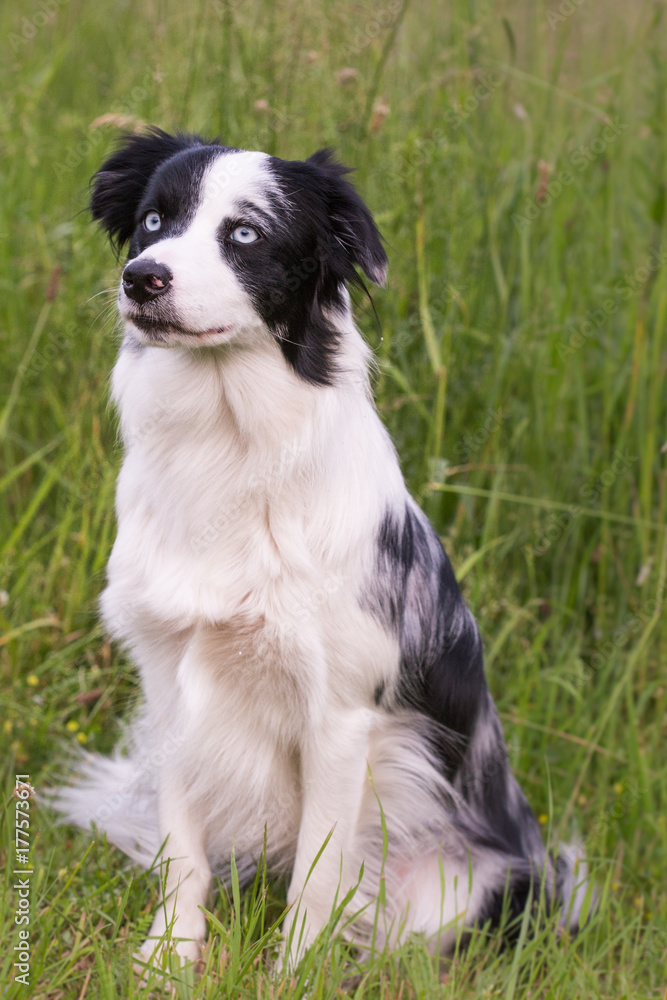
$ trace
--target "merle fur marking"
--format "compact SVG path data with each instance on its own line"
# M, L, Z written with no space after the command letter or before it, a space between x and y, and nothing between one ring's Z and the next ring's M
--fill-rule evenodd
M472 840L529 860L541 839L537 822L509 768L504 738L485 678L482 645L475 621L464 601L449 560L436 533L421 511L411 502L405 505L402 519L387 511L379 529L377 547L377 584L370 606L390 625L399 638L401 653L399 678L394 697L394 706L410 706L433 722L429 736L448 776L485 823L467 828ZM510 892L526 893L527 878L517 875L510 885ZM501 910L495 905L489 908L489 916L499 917ZM500 891L496 901L502 903L504 893Z

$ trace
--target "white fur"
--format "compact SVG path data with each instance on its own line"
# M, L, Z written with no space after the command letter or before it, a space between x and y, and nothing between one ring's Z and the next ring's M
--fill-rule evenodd
M340 853L351 851L375 731L382 728L381 714L370 709L374 687L399 665L397 643L360 605L360 586L372 570L378 519L385 505L404 491L394 451L370 401L364 369L366 349L348 317L349 359L358 361L342 388L309 387L290 371L269 335L257 349L187 351L180 348L121 352L112 386L128 445L117 491L118 535L108 567L109 584L102 597L103 615L111 633L129 646L141 673L152 729L176 728L186 741L180 757L165 767L171 787L162 810L160 835L169 836L169 852L185 858L169 868L174 887L206 846L211 856L224 859L234 846L240 859L258 857L266 825L270 853L295 864L290 903L300 892L314 857L332 828L334 833L306 891L310 938L328 919L338 884ZM199 896L180 896L177 935L201 937L195 906L204 902L208 876L198 878ZM191 818L192 828L181 830L183 811ZM164 416L155 424L150 414L157 406Z

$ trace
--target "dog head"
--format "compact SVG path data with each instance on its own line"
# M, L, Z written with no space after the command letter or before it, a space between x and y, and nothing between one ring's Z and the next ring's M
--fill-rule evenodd
M170 135L156 128L144 134L129 136L94 177L90 209L118 250L130 243L119 294L119 308L129 332L144 344L203 346L240 342L260 330L276 338L288 363L303 378L317 384L328 384L335 366L336 327L331 318L345 306L345 285L360 281L356 267L375 283L384 284L387 260L378 231L370 213L330 150L321 150L305 161L286 161L263 153L235 149L191 135Z

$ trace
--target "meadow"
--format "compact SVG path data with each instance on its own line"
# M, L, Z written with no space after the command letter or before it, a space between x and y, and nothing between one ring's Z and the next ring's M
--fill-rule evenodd
M55 825L50 813L29 800L29 924L17 924L14 776L24 774L38 791L63 770L78 747L108 752L139 693L130 663L102 632L95 610L114 533L113 494L120 453L107 385L119 338L112 304L120 267L87 213L88 182L123 129L147 123L220 137L227 144L298 159L331 145L349 166L386 239L390 263L388 287L357 298L357 316L377 359L376 397L414 494L437 526L485 639L488 680L501 713L514 767L549 840L580 838L600 892L597 912L575 941L558 936L553 919L522 929L512 949L482 928L448 963L438 965L420 940L362 959L340 940L326 933L297 974L275 977L271 963L285 891L259 874L252 888L222 887L211 904L210 939L202 975L184 974L175 988L180 997L551 999L666 998L667 892L667 624L662 611L667 588L667 234L667 6L664 0L626 4L596 0L377 0L377 4L315 0L202 0L182 5L160 0L22 0L0 9L0 630L2 832L1 996L72 1000L159 995L159 982L143 987L132 971L132 955L149 926L159 887L98 837ZM14 979L20 926L29 929L30 984Z

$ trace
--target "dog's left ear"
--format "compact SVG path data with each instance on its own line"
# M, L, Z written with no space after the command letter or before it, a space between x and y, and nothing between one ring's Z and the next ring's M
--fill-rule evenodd
M385 285L387 273L387 258L379 231L369 210L352 184L344 178L352 171L335 160L332 149L322 149L311 156L306 163L315 169L318 177L320 192L325 198L329 220L333 228L334 243L329 249L329 255L335 255L346 259L348 266L342 268L344 281L352 281L355 277L354 268L348 265L357 264L370 280L379 285Z

